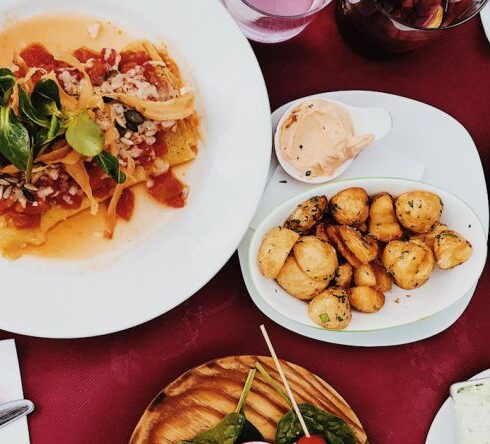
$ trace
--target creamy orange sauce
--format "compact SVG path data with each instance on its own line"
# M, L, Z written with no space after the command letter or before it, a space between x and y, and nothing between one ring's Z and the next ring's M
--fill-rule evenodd
M147 237L171 217L174 212L154 202L148 195L143 184L135 187L136 201L135 210L131 222L119 221L113 241L103 238L104 224L104 210L95 216L85 211L59 224L48 232L46 243L39 247L27 247L26 255L60 259L86 259L108 252L124 249ZM50 52L69 51L85 46L96 51L106 47L121 49L138 38L108 21L100 21L93 17L74 15L54 15L34 18L30 20L11 24L0 33L0 67L12 67L13 54L32 43L42 43ZM96 39L94 35L94 25L99 25Z
M347 109L336 103L325 99L311 99L300 102L293 109L278 129L278 138L281 152L285 160L290 164L304 177L331 176L344 162L357 156L362 149L372 144L374 138L372 134L356 134L351 117Z

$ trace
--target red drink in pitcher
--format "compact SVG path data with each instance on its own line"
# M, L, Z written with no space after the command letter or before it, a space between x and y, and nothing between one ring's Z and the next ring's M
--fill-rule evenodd
M359 50L367 52L378 51L396 53L406 52L418 48L447 30L464 23L478 13L488 0L339 0L337 7L337 22L340 30L345 39L353 46Z

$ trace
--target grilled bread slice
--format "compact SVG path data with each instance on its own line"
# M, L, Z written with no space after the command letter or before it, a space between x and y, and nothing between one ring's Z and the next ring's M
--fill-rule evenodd
M134 432L129 444L177 444L181 441L191 439L200 432L214 426L227 414L234 411L249 370L259 361L278 383L280 379L271 358L254 356L233 356L209 362L185 373L160 392L147 408ZM311 403L345 420L357 435L358 443L363 444L367 443L367 437L359 420L344 399L329 385L320 378L303 368L282 360L282 365L298 403ZM258 372L247 400L245 413L247 417L259 430L269 442L273 443L277 422L289 409L288 405L264 380Z

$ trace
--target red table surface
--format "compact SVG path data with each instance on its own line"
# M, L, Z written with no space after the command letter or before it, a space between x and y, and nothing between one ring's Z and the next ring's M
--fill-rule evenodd
M451 328L435 337L410 345L382 348L353 348L314 341L285 330L262 315L248 296L235 255L211 282L184 304L153 321L128 331L97 338L74 340L47 340L16 336L25 393L37 406L29 421L31 438L34 444L72 444L125 443L149 401L167 384L184 371L208 360L233 354L267 354L266 347L258 329L259 324L265 323L281 357L304 366L324 377L348 400L362 421L372 444L423 444L434 415L448 395L449 385L490 367L490 273L487 267L470 305L462 317ZM275 46L253 45L264 73L273 108L298 97L331 90L360 89L383 91L413 98L433 105L449 113L464 124L476 141L486 172L490 166L490 47L478 18L453 31L424 49L389 61L368 60L350 50L340 38L335 24L332 4L302 35L287 43ZM13 337L8 332L0 332L0 339Z

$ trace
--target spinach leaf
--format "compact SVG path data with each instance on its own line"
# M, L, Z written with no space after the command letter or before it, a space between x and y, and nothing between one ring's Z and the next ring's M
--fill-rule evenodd
M10 69L6 68L0 68L0 106L6 106L11 96L14 87L16 83L16 79L14 75Z
M235 444L243 429L244 424L246 420L243 414L234 412L229 414L219 423L211 429L197 435L193 440L180 442L182 444Z
M37 109L33 105L29 96L26 91L23 87L19 85L18 87L19 93L19 107L20 113L23 119L41 127L50 128L51 122L49 118L39 113Z
M118 159L108 152L107 151L103 151L95 157L95 159L100 168L114 180L120 184L124 183L126 180L126 176L120 169L119 163Z
M61 118L61 103L59 91L57 84L51 79L46 79L44 80L40 80L35 86L31 96L32 103L35 109L43 116L50 116L54 115Z
M302 414L308 429L312 434L318 435L327 440L328 444L356 444L357 440L353 431L344 420L310 404L299 404L299 408ZM300 423L293 409L285 415L279 422L277 427L275 441L276 444L293 444L304 434Z
M245 422L244 422L242 430L236 442L238 444L256 441L262 441L264 438L257 428L249 421L245 417Z
M60 136L64 134L65 129L61 127L60 120L56 116L52 116L49 128L42 128L35 131L29 131L34 134L35 150L35 157L41 155L44 150L54 141Z
M85 156L90 157L96 156L102 152L104 147L104 139L102 131L98 126L91 118L88 113L85 111L71 117L66 132L66 138L69 145L76 151Z
M246 418L244 414L245 403L255 377L256 369L249 371L248 376L235 412L229 414L219 423L211 429L198 434L195 438L189 441L183 441L179 444L239 444L255 440L263 440L263 436Z
M31 139L27 130L24 125L20 122L15 114L10 107L0 107L0 153L12 163L16 167L22 171L26 171L31 153Z

